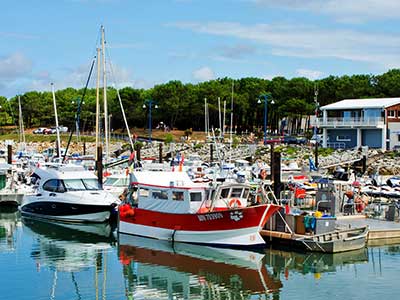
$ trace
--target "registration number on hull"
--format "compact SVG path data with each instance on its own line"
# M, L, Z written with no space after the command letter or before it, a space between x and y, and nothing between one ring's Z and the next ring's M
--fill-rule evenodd
M211 214L198 215L198 218L200 222L207 221L222 219L223 219L223 214L221 213L209 213Z

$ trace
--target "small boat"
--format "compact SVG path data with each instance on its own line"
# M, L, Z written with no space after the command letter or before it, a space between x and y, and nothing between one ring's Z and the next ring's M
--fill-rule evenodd
M114 211L116 214L116 209L120 202L118 198L105 191L99 186L97 177L91 172L86 170L80 166L52 164L45 167L37 168L31 176L33 183L37 185L37 189L35 193L24 196L20 209L22 215L27 216L71 222L106 222Z
M369 230L368 226L363 227L341 230L336 230L331 232L298 238L297 241L302 243L305 246L306 250L313 251L331 253L335 253L355 250L360 249L365 247Z
M121 206L119 210L118 230L122 233L143 236L163 240L220 246L258 246L266 244L259 232L268 220L282 206L274 204L253 204L250 191L251 186L243 183L223 183L212 185L204 183L194 183L185 172L132 172L131 177L131 182L137 190L137 199Z

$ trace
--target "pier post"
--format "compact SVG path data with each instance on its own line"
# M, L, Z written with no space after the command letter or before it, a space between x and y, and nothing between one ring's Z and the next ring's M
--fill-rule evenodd
M315 166L318 170L318 163L319 165L318 160L318 138L316 139L315 148Z
M86 153L86 142L83 142L83 154L85 157Z
M7 159L7 163L11 165L12 163L12 145L10 144L8 145L7 146L7 155L8 153Z
M281 175L281 153L279 152L274 152L273 157L273 184L275 197L278 199L280 199L280 194L282 190ZM271 166L271 171L272 169L272 164Z
M162 143L159 143L159 163L162 163L162 156L163 152L162 154L163 147Z
M213 144L210 144L210 162L213 162Z
M102 154L102 147L100 144L97 148L97 156L96 167L98 179L99 186L102 187L103 185L103 171Z
M365 174L367 170L367 156L365 155L363 155L362 160L362 174Z

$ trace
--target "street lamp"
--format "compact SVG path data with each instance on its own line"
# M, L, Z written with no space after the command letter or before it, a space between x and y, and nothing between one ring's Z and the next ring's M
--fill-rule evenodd
M152 141L152 107L154 102L154 108L157 109L158 107L154 100L150 99L147 99L143 105L143 109L149 108L148 118L148 122L149 138L149 143L153 142Z
M267 143L267 108L268 98L271 98L271 104L274 104L274 100L272 99L270 94L265 94L259 96L257 103L260 104L263 102L264 102L264 138L263 142L265 146Z

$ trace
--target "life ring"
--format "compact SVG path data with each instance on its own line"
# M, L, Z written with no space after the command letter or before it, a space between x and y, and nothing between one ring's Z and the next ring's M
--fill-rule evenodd
M260 171L260 175L263 180L265 180L267 176L267 173L265 169L263 169Z
M235 198L234 198L230 200L229 203L229 207L233 208L234 207L241 207L242 205L239 199Z

